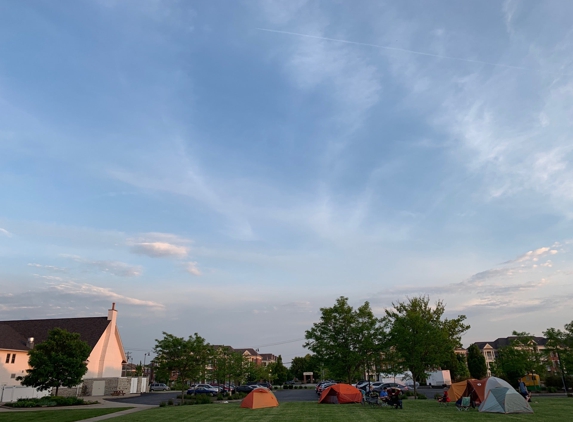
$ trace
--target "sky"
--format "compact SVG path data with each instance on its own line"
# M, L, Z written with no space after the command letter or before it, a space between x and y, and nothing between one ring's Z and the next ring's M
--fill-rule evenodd
M420 294L445 301L447 316L466 315L471 328L463 338L464 345L509 336L514 329L540 335L549 327L560 328L573 319L573 2L566 0L455 1L344 1L236 1L104 0L0 1L0 319L103 316L115 301L123 344L137 363L165 331L183 337L197 332L209 342L282 355L285 362L308 352L302 347L305 331L320 319L320 308L332 306L338 296L346 296L354 307L369 301L377 317L394 303Z

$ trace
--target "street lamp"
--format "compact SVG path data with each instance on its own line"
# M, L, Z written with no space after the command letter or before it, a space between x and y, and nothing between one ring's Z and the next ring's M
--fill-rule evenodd
M149 356L150 356L150 352L146 352L145 354L144 352L144 358L143 371L145 376L146 368L145 370L146 366L146 357Z

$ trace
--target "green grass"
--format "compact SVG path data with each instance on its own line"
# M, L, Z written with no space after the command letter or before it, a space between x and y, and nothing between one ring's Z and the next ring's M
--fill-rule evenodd
M91 409L74 409L52 410L34 411L12 410L8 412L0 412L0 422L70 422L79 421L90 418L129 409L129 407L123 407L119 408Z
M311 421L345 422L358 420L363 422L389 420L410 421L490 421L494 420L507 421L561 421L571 420L573 413L573 399L561 398L538 398L532 405L535 414L516 414L508 415L480 413L475 410L461 412L456 409L455 405L443 406L432 400L404 400L404 410L388 408L374 408L358 405L339 405L319 404L311 402L285 403L276 408L252 410L239 408L239 403L157 408L120 417L114 418L114 422L139 422L157 420L162 422L199 421L258 422Z

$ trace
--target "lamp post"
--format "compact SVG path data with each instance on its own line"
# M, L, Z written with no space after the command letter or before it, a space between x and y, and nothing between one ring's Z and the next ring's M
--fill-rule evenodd
M143 371L143 375L145 376L147 371L146 370L146 357L149 356L150 356L150 352L146 352L145 354L144 352L144 358Z

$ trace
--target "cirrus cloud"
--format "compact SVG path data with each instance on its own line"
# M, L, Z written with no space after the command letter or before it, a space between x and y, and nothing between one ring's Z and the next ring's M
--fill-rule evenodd
M187 247L179 246L165 242L143 242L132 245L131 250L134 253L141 255L145 255L151 257L177 257L179 258L187 256L188 251Z

